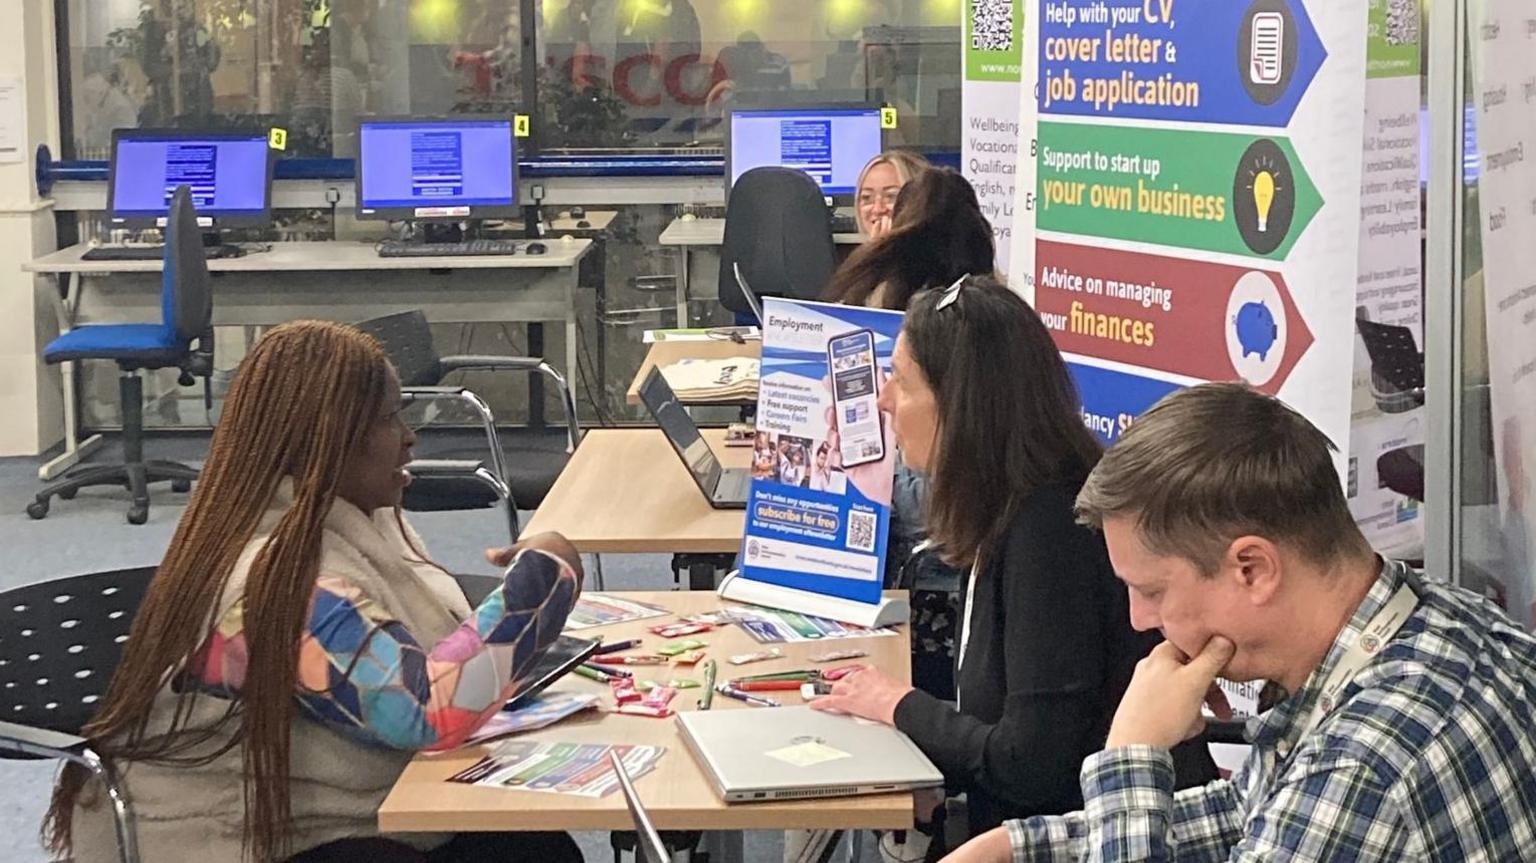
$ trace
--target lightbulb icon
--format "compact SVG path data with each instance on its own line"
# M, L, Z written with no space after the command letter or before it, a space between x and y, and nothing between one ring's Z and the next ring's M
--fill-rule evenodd
M1274 201L1276 185L1274 175L1269 170L1261 170L1256 174L1253 184L1254 201L1258 219L1257 230L1262 233L1267 231L1270 212Z

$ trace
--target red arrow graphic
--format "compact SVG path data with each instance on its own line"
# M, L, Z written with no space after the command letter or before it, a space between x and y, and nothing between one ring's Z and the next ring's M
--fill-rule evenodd
M1062 351L1209 381L1245 380L1266 393L1277 393L1314 340L1281 275L1273 272L1206 262L1042 241L1037 244L1036 307Z

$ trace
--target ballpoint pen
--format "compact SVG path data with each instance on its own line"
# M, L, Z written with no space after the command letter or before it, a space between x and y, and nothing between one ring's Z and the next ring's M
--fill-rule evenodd
M614 676L626 678L632 678L634 673L617 667L606 667L586 662L582 662L580 667L611 677Z
M737 690L743 692L792 691L799 691L804 683L811 682L811 680L789 679L781 680L731 680L728 685Z
M602 683L606 683L614 678L613 676L604 671L583 665L579 665L572 670L580 676Z
M594 655L601 655L613 653L634 648L640 646L642 642L640 639L630 639L607 644L602 644L594 651Z
M742 676L735 678L736 682L758 681L783 681L790 680L802 682L814 679L822 675L819 670L794 670Z
M603 655L591 657L588 662L595 665L664 665L669 663L669 657L657 655L626 655L622 656Z
M704 664L704 680L703 691L698 702L698 710L709 710L712 705L712 697L714 693L717 667L714 659L707 659Z
M730 698L758 706L767 707L777 707L782 705L778 701L768 698L752 695L724 684L715 686L715 691Z

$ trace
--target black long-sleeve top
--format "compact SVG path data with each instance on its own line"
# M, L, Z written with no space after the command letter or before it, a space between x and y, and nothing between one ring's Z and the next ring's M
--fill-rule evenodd
M1059 482L1037 488L1018 505L1000 546L986 554L965 607L971 612L970 631L957 671L958 709L917 689L902 698L895 711L895 722L943 772L950 787L967 792L971 834L975 835L1008 819L1069 812L1081 808L1078 772L1084 757L1103 748L1113 714L1137 663L1160 639L1155 633L1137 633L1131 628L1126 588L1114 576L1101 535L1076 523L1072 505L1081 482ZM1176 750L1181 786L1215 779L1215 769L1202 745Z

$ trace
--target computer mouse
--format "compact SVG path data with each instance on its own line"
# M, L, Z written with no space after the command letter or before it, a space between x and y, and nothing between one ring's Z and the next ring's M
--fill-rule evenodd
M589 220L583 219L577 222L576 227L581 228L591 228L592 226Z
M547 248L545 244L540 242L533 242L528 244L525 250L527 254L534 255L542 255L547 252Z
M583 207L572 207L570 211L570 217L580 219L586 216L586 213Z
M685 213L680 217L680 221L687 222L692 222L697 220L697 216L693 213Z

